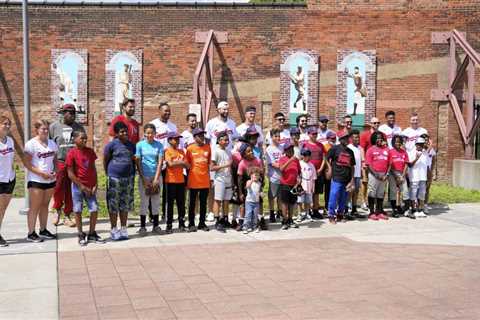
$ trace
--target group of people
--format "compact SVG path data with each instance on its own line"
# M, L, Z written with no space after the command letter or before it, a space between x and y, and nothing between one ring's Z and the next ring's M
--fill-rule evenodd
M386 123L380 126L380 121L375 117L370 120L369 128L362 133L352 128L352 118L348 115L343 118L343 129L336 132L328 128L329 117L319 116L318 125L309 125L308 114L298 116L296 126L288 127L285 114L275 113L273 129L264 136L261 127L255 123L256 107L250 106L245 109L245 121L237 126L229 116L228 102L220 102L217 106L217 116L209 120L204 129L198 126L197 116L192 113L186 116L188 128L180 134L175 124L170 121L171 109L167 103L160 104L158 118L142 126L135 120L135 101L127 98L122 105L122 114L113 118L109 128L111 140L103 149L103 166L107 177L106 200L111 226L110 236L112 240L128 239L127 225L129 212L133 210L135 182L136 176L140 198L140 236L147 233L147 218L153 224L152 233L163 233L159 223L165 218L167 235L173 232L174 212L176 207L179 231L210 231L206 221L215 221L214 228L223 233L230 227L246 233L268 229L268 223L281 222L281 229L297 228L303 220L328 218L331 223L356 219L387 220L388 216L383 207L386 192L391 204L393 217L408 216L412 218L425 217L427 194L432 175L435 153L426 130L419 126L418 115L412 114L409 128L402 131L395 123L395 112L386 112ZM83 127L75 121L75 106L68 104L63 106L61 119L50 125L45 121L37 121L34 125L36 136L26 143L23 153L19 155L28 171L27 180L30 199L27 241L38 242L57 237L46 229L50 199L53 194L53 207L58 212L53 224L58 225L63 213L65 225L77 228L79 245L84 246L90 242L101 243L105 242L96 232L98 206L97 195L98 182L95 161L97 157L93 149L87 147L87 136ZM0 198L0 225L12 194L15 181L13 139L9 137L10 119L0 116ZM82 226L82 211L85 203L90 215L89 232L85 233ZM359 201L369 215L361 215L357 209ZM263 212L263 200L267 197L269 212ZM319 202L322 193L325 204L323 210ZM9 244L0 236L0 245L4 246ZM268 182L268 192L264 196L263 189ZM40 226L38 235L36 231L37 216ZM196 212L200 216L196 224Z

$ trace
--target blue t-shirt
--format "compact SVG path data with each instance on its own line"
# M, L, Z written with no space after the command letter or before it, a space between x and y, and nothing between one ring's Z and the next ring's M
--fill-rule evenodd
M135 154L135 145L128 140L124 145L119 139L115 138L105 146L104 153L104 157L109 156L110 160L107 166L107 175L111 177L118 178L123 178L135 175L135 168L134 163L132 159Z
M141 161L143 173L144 177L154 177L155 175L159 160L163 157L164 149L163 151L163 146L160 142L155 140L151 144L147 140L143 140L138 142L136 146L136 157Z

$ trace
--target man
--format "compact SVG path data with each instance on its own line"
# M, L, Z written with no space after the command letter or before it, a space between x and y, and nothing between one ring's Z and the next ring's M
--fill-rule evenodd
M309 135L307 131L308 123L308 118L307 114L303 114L296 117L296 124L297 126L300 130L300 144L302 144L310 140L310 139Z
M369 128L363 131L360 136L360 145L363 150L364 154L365 154L371 146L371 137L373 133L377 132L380 124L379 118L373 117L370 120ZM368 210L368 205L367 207L368 199L367 195L368 183L368 171L367 167L364 162L362 170L363 170L362 177L362 200L363 198L362 209L364 210Z
M422 135L424 134L428 134L427 130L419 126L418 114L413 112L410 118L410 127L406 128L402 133L403 136L406 137L405 144L405 148L408 154L409 153L416 149L415 144L416 140Z
M176 125L169 120L171 115L171 109L168 103L163 102L159 106L160 117L155 119L150 122L151 124L155 125L156 129L156 135L155 139L161 143L165 148L169 146L167 141L169 133L176 133L177 129Z
M121 110L122 114L121 114L113 118L109 127L109 135L113 138L115 135L113 128L116 122L123 122L127 126L128 130L128 140L135 145L140 140L139 131L139 127L140 125L133 117L135 113L135 99L126 99L122 101Z
M400 135L402 131L400 127L395 124L396 122L396 115L394 111L390 110L385 113L385 115L386 123L379 126L378 131L382 132L385 136L387 140L388 146L390 149L393 148L392 143L392 137L395 135Z
M337 134L338 137L344 135L344 133L347 133L349 137L350 137L352 129L352 117L349 115L345 115L343 118L343 124L342 122L343 129L338 131Z
M318 132L317 141L323 144L325 144L327 141L327 136L329 132L334 132L328 128L328 124L329 120L327 116L323 115L319 117L319 128Z
M223 101L217 105L217 112L218 116L208 121L205 129L206 133L206 138L209 139L209 143L213 149L217 143L217 137L221 132L226 131L228 135L229 140L229 144L227 148L228 151L231 151L233 146L233 140L237 138L238 136L235 123L229 116L229 106L227 102Z
M181 137L182 135L180 146L181 148L186 150L186 149L190 144L194 143L194 140L192 132L198 125L197 118L196 114L192 113L189 113L186 117L186 119L188 126L186 130L182 132Z
M257 109L253 106L248 106L245 111L245 122L239 125L236 129L237 132L239 136L244 136L248 128L253 127L254 127L259 134L256 147L261 148L262 148L264 139L261 126L255 124L256 110Z
M275 124L272 126L277 129L280 130L280 139L279 144L283 149L283 147L285 143L290 141L291 136L290 135L290 131L287 127L286 122L286 118L284 114L280 112L279 112L274 115ZM270 132L268 132L265 139L265 143L267 146L271 144L271 139Z
M354 184L350 192L351 206L352 204L351 214L346 216L347 220L352 220L355 218L363 218L363 216L358 214L357 209L357 202L361 184L362 168L362 164L364 160L364 153L362 148L360 145L360 134L358 130L352 130L352 143L348 144L348 148L352 150L355 158L354 177Z
M71 181L68 177L67 168L65 164L66 156L69 150L74 147L72 135L73 131L80 131L85 132L84 128L79 123L75 122L75 106L72 104L65 104L62 108L63 119L57 121L51 124L49 130L49 136L58 146L56 184L53 197L54 201L53 207L57 212L57 216L54 225L58 225L62 211L62 206L64 206L63 212L65 213L64 222L65 226L75 227L76 225L70 216L73 210L73 206L71 190Z

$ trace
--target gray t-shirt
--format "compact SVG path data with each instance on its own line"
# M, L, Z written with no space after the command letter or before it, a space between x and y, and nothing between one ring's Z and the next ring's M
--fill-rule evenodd
M279 161L283 154L283 149L279 146L269 145L266 150L266 161L268 166L268 170L267 174L271 183L275 183L278 184L280 183L280 179L282 175L280 169L278 168L273 167L272 164Z
M222 149L216 145L212 153L212 161L217 165L224 165L232 161L232 156L230 151ZM223 182L229 187L232 183L231 165L230 167L225 168L215 171L214 178L215 181Z
M74 147L73 139L72 135L73 131L80 131L85 132L85 129L79 123L75 122L71 125L65 125L61 120L55 122L50 125L49 130L49 134L50 138L57 144L58 148L57 159L63 161L65 161L67 153L70 149Z
M259 202L261 189L261 185L260 182L257 182L253 181L250 186L250 187L247 188L247 195L245 199L246 202L251 202L255 203Z

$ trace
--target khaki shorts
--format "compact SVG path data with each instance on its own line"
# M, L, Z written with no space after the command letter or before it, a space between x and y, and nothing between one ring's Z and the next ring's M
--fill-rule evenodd
M426 190L426 181L418 181L412 182L411 180L410 191L410 200L425 200Z
M368 179L368 197L376 198L379 199L383 199L385 194L386 182L387 181L382 181L376 178L373 174L369 172Z
M230 201L232 197L233 193L233 189L231 184L226 184L226 183L222 181L214 180L214 200L219 201Z
M409 200L409 193L406 179L404 179L403 183L399 186L397 186L395 175L390 175L388 180L389 192L389 200L393 201L396 200L396 194L399 189L401 193L401 199L405 201L405 200Z

